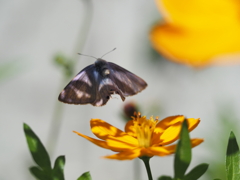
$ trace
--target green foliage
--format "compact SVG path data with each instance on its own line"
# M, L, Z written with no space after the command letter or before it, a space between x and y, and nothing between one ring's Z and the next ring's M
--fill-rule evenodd
M38 166L34 166L29 168L30 172L34 175L36 179L41 180L64 180L64 173L65 157L63 156L59 156L55 161L54 166L52 169L49 155L44 146L38 137L27 124L24 123L23 127L28 146L28 147L33 158L33 159ZM80 178L79 176L78 180L91 180L91 177L89 173L84 173Z
M203 164L200 164L195 167L187 174L186 175L184 178L184 180L191 180L200 178L207 170L209 165L205 163L201 163Z
M181 131L180 135L180 139L177 146L175 155L174 164L174 178L172 178L168 176L162 176L157 179L160 180L173 180L171 179L178 180L196 180L200 178L206 171L208 168L208 164L203 163L198 165L186 174L187 168L189 167L191 160L191 144L188 129L187 121L185 120L184 120Z
M187 126L187 121L184 121L180 135L180 139L177 146L175 155L174 164L174 174L175 174L174 178L177 179L183 179L185 173L191 161L191 144Z
M51 164L49 156L45 148L38 137L37 136L31 129L28 125L24 123L24 128L25 136L27 141L28 147L32 156L32 157L36 163L40 168L40 169L36 170L38 169L34 168L34 173L35 171L39 173L40 173L40 170L48 175L51 175Z
M214 155L205 157L201 157L210 164L210 168L208 170L205 175L205 179L226 179L226 167L224 159L226 158L226 151L227 143L229 135L229 129L235 132L236 137L239 137L240 135L238 128L239 123L236 111L231 101L227 102L219 102L218 105L217 109L219 109L218 114L217 112L218 126L214 131L214 136L209 136L207 142L206 140L205 144L208 148L207 151L210 152L214 152ZM216 139L217 136L217 141Z
M65 157L63 156L59 156L55 161L54 167L52 173L53 179L56 180L60 180L64 179L64 173Z
M82 174L77 180L92 180L90 173L91 172L86 172Z
M29 169L32 174L37 178L35 179L41 180L45 180L43 179L47 180L51 180L51 175L46 172L43 171L40 167L34 166L35 167L30 167Z
M58 66L62 67L63 70L65 75L67 78L73 76L73 61L69 58L65 57L64 55L58 54L56 56L55 54L54 61Z
M159 180L174 180L169 176L162 176L157 179Z
M239 149L236 138L233 132L231 132L229 138L227 149L226 158L226 165L227 179L230 180L240 180L240 156Z

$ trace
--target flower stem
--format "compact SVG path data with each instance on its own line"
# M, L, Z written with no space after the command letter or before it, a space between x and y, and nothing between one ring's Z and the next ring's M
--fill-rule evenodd
M150 166L149 162L151 157L145 156L139 158L142 159L145 165L147 171L148 177L149 180L153 180Z

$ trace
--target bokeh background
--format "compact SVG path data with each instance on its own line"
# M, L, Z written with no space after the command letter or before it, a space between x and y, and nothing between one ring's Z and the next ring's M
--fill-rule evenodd
M104 180L112 179L116 180L129 179L135 179L142 180L148 178L143 164L138 158L132 161L121 161L101 159L102 156L114 153L98 147L73 133L74 130L93 137L89 127L89 119L94 118L100 118L121 129L125 126L121 115L124 104L134 101L139 105L142 114L148 116L160 116L160 119L168 116L182 114L190 118L201 118L201 124L191 133L191 137L204 138L205 142L193 149L193 156L192 167L200 163L210 163L208 173L201 179L225 178L224 169L226 145L231 129L239 138L240 102L240 72L240 66L216 66L199 69L189 67L169 61L157 53L151 46L149 35L151 28L161 17L154 1L136 0L98 0L54 0L50 1L26 0L1 0L0 5L0 158L0 180L17 179L35 179L27 169L34 164L28 149L23 131L23 122L27 123L35 132L45 145L51 156L52 162L58 155L65 155L66 159L65 174L66 179L77 179L83 172L90 171L93 179ZM135 96L127 98L123 103L119 97L112 98L104 107L94 107L90 105L59 105L57 98L59 93L64 87L81 69L95 61L94 59L77 55L78 52L98 57L116 47L118 49L103 58L118 64L143 78L148 84L148 88ZM173 156L167 157L155 157L150 160L154 180L161 175L173 175ZM74 76L65 78L62 70L54 61L56 55L64 56L77 61L74 67Z

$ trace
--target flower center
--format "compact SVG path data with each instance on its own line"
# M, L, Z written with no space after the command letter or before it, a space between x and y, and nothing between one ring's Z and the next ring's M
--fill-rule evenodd
M146 116L141 117L141 115L139 112L134 118L133 116L133 120L135 131L136 129L136 134L138 141L140 147L149 147L151 146L151 142L152 134L158 122L159 122L158 118L157 116L155 120L151 115L150 119L146 119Z

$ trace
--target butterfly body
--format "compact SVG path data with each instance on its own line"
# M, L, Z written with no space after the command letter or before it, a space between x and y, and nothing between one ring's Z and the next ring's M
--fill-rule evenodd
M59 101L66 103L73 104L91 104L94 106L104 106L113 94L118 94L124 102L125 97L134 95L146 88L147 84L144 80L134 74L123 68L113 63L104 60L100 58L95 61L95 63L86 67L75 76L63 90L58 97Z
M109 66L108 65L107 61L106 61L102 59L97 59L94 64L96 68L96 71L100 74L101 74L102 77L106 77L109 73L110 74Z

